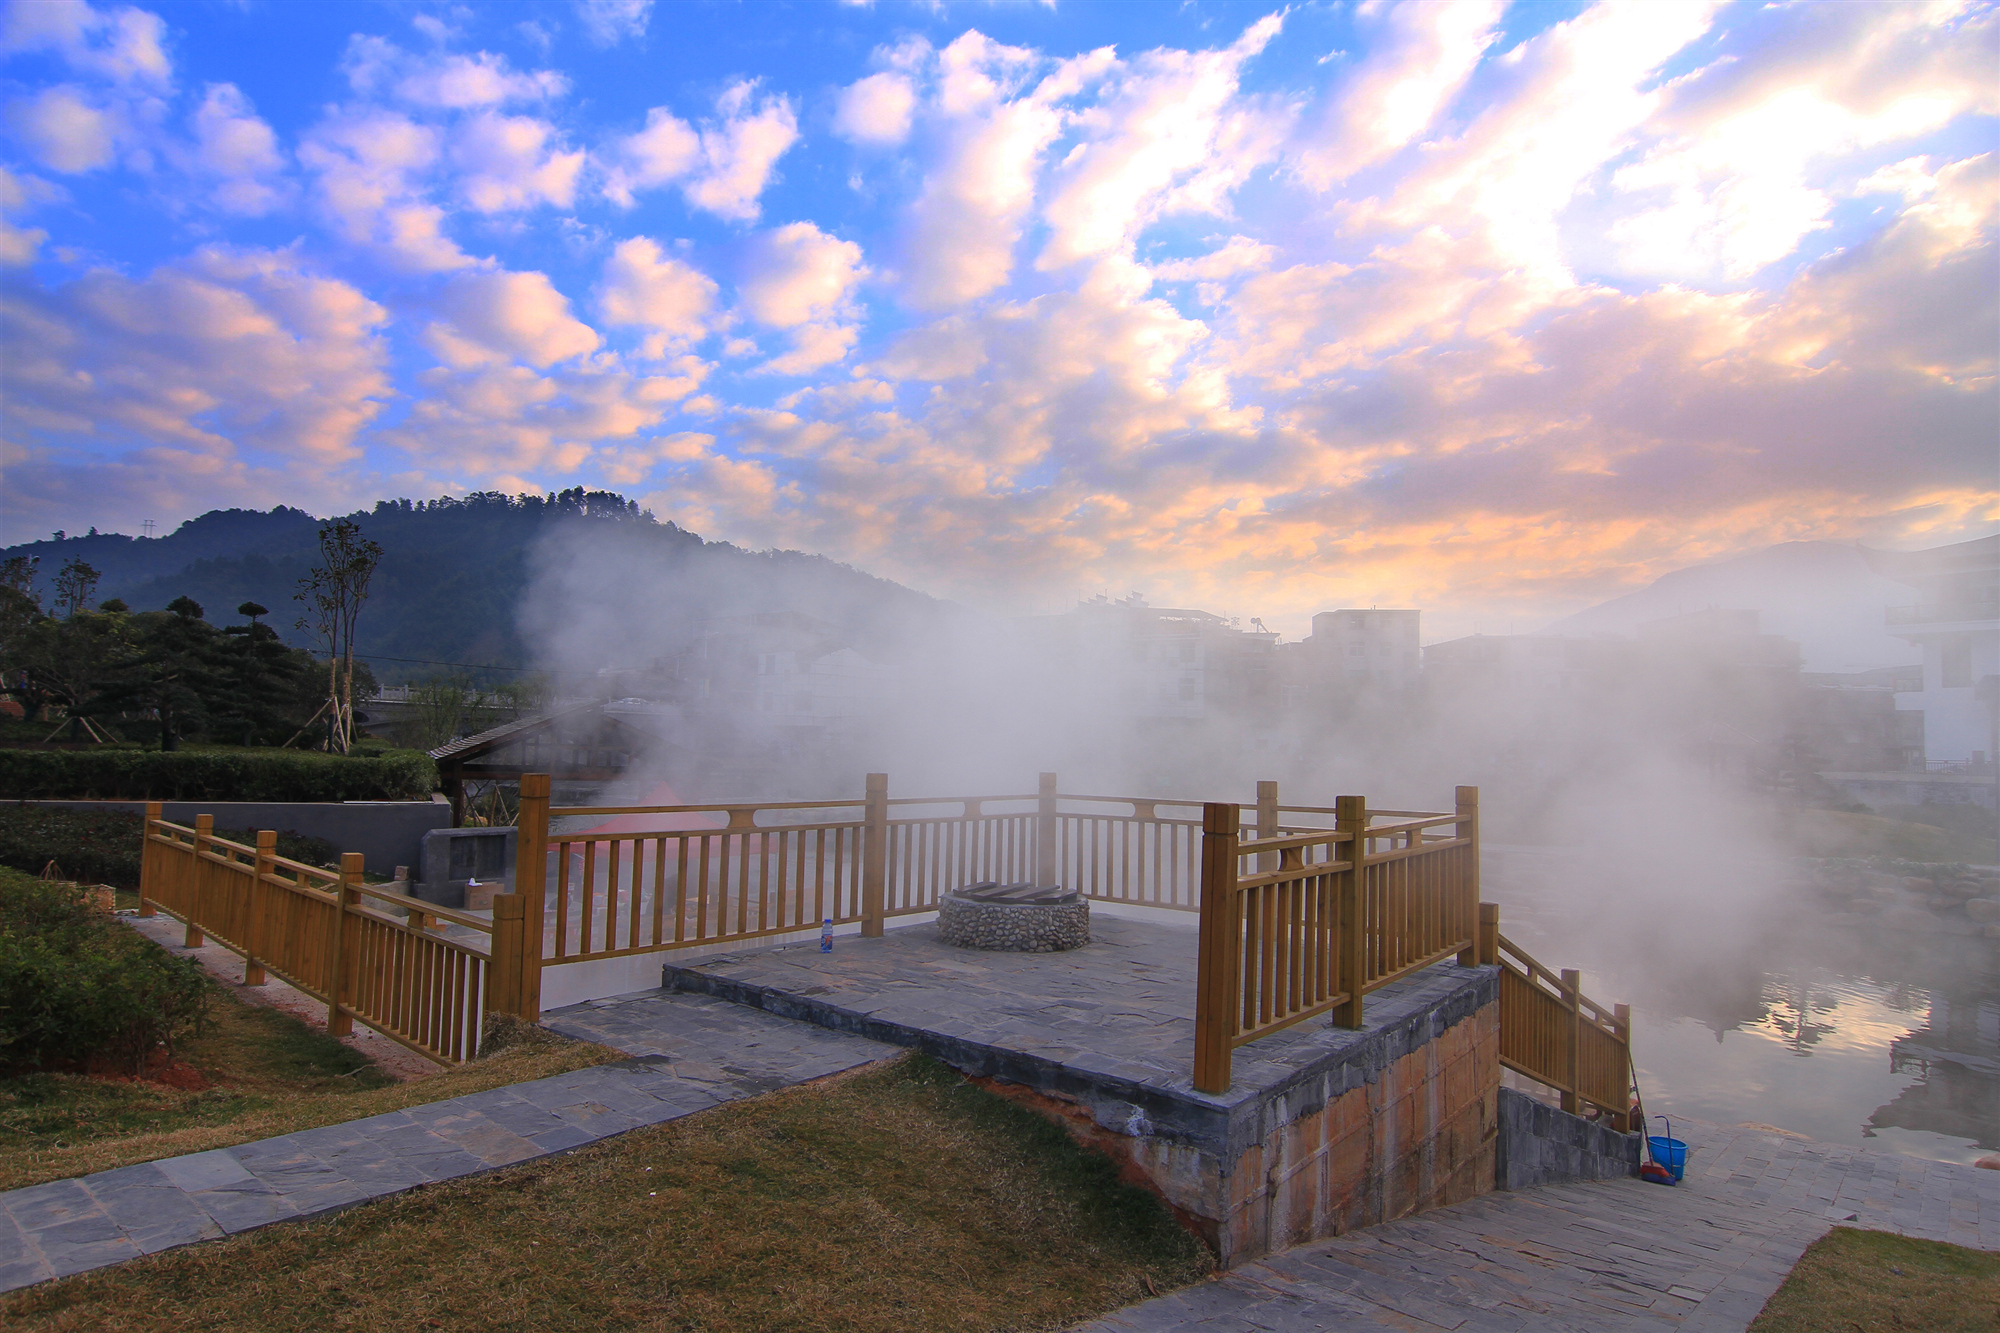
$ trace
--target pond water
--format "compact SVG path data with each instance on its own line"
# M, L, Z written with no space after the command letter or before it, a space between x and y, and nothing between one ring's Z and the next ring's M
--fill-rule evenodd
M1825 924L1809 910L1716 921L1714 930L1650 929L1647 918L1578 910L1573 892L1552 888L1546 857L1523 849L1502 849L1489 857L1485 897L1502 903L1502 932L1550 968L1579 967L1585 994L1600 1002L1633 1004L1636 1061L1648 1113L1768 1125L1820 1140L1967 1163L2000 1149L2000 942L1966 935L1916 933L1850 924Z

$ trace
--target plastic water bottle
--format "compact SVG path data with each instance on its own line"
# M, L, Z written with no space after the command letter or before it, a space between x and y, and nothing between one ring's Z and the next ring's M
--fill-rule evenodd
M830 917L823 920L819 949L823 953L831 953L833 949L833 923Z

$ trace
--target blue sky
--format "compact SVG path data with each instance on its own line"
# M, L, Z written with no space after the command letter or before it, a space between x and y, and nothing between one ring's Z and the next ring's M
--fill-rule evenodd
M15 0L0 17L1 522L9 539L288 502L323 514L394 496L608 485L711 537L821 551L938 593L1004 609L1049 609L1080 590L1127 589L1297 628L1326 605L1417 604L1450 617L1555 615L1682 565L1796 537L1918 544L1986 532L2000 516L1994 472L1996 16L1990 4L1054 4L195 4L127 7Z

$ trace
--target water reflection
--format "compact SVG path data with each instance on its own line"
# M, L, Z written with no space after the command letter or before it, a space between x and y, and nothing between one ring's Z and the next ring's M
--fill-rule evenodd
M1818 1139L1967 1162L2000 1148L2000 974L1994 942L1958 935L1823 924L1822 915L1780 902L1726 921L1663 922L1655 913L1624 919L1601 897L1580 903L1548 869L1546 857L1502 856L1488 866L1488 896L1502 902L1503 931L1551 966L1583 964L1585 991L1601 1001L1633 1003L1638 1060L1649 1111L1770 1125Z

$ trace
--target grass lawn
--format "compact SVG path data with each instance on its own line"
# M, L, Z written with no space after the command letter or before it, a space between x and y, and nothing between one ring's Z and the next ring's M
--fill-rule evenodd
M1903 1237L1884 1232L1837 1227L1807 1249L1787 1279L1750 1328L1749 1333L1887 1333L1897 1330L1924 1330L1928 1333L1990 1333L2000 1325L2000 1255L1938 1242Z
M266 1330L270 1329L701 1330L705 1333L779 1333L790 1330L1051 1330L1200 1277L1211 1265L1207 1253L1150 1194L1118 1182L1114 1167L1035 1114L976 1088L924 1057L907 1056L894 1064L732 1105L548 1159L360 1206L322 1221L264 1229L0 1297L0 1321L11 1330Z
M399 1082L375 1066L367 1057L284 1013L244 1003L217 984L205 1033L182 1044L175 1064L192 1067L207 1086L188 1090L153 1081L124 1081L62 1073L30 1073L0 1080L0 1189L9 1189L341 1122L623 1058L616 1051L531 1028L488 1056L410 1083Z

